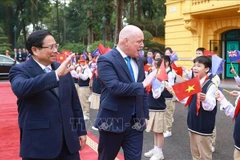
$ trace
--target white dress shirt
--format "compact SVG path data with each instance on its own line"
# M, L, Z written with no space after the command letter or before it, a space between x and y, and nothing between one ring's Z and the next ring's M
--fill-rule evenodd
M138 72L138 66L136 62L134 62L136 61L131 58L130 61L134 74L135 81L136 83L138 78L138 74L139 70ZM116 49L118 50L125 61L127 65L127 61L125 59L127 56L117 45Z
M35 61L44 71L46 67L50 68L52 72L52 68L51 65L46 66L40 63L36 60L33 58L34 62ZM54 71L56 76L56 80L59 81L59 78L56 72Z

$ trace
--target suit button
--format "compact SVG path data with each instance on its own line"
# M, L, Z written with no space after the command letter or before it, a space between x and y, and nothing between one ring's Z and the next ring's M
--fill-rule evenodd
M62 119L59 119L59 122L62 123L63 122Z

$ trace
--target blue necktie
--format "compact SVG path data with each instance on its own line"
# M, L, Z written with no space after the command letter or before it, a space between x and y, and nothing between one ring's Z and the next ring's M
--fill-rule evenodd
M51 68L47 67L45 67L44 70L45 73L47 73L51 72ZM53 87L53 91L57 94L58 97L59 95L58 87L54 88Z
M124 58L127 62L127 65L130 72L132 78L132 82L135 82L134 74L133 69L130 62L131 59L132 58L128 56ZM134 107L132 113L132 115L135 115L136 111L136 103L134 103Z
M132 78L132 82L135 82L134 74L133 69L130 62L131 58L132 57L126 56L128 57L125 57L126 62L127 60L127 65L130 72Z
M51 70L49 67L45 67L44 70L44 72L48 73L52 71Z

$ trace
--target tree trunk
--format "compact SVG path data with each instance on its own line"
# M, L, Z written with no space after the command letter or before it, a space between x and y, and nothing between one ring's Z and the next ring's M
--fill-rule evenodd
M5 9L5 15L4 19L6 31L8 34L7 36L10 44L12 44L12 48L14 48L14 36L13 27L11 23L12 18L13 20L12 9L8 7L4 7Z
M93 42L93 26L94 25L90 24L88 26L88 41L87 45L90 46ZM92 10L91 9L87 9L87 17L91 19L92 17Z
M64 18L63 16L64 20L63 19L64 23L63 30L64 28L63 33L63 44L66 44L66 14L65 16L66 12L65 14L66 4L66 0L64 0L64 7L63 12Z
M138 21L141 22L141 0L136 1L138 2L137 4L138 6L137 5L138 11Z
M114 44L116 45L118 42L118 37L119 33L121 30L123 26L122 25L122 20L123 10L124 4L124 0L117 0L117 4L116 11L117 12L116 19L115 31Z
M59 1L57 0L56 0L56 4L57 14L57 24L58 38L58 43L61 43L60 38L60 27L59 14L59 7L58 9L59 5Z
M134 0L131 0L130 3L130 22L131 24L134 20Z
M23 18L22 23L23 34L24 42L24 48L26 48L26 25L24 20Z

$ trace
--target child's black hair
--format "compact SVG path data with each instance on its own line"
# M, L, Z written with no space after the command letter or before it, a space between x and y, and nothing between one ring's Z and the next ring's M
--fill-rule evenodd
M206 49L202 47L200 47L195 50L197 51L201 51L203 54Z
M155 64L156 68L160 68L161 64L163 59L161 58L157 58L156 60L155 58L154 66Z
M165 65L167 61L169 64L169 66L167 66L171 68L169 69L173 69L171 67L171 63L170 56L164 55L163 58L165 62Z
M170 47L166 47L164 53L164 55L166 51L169 50L171 54L173 51Z
M209 72L212 67L212 62L210 58L206 56L198 56L200 57L196 57L193 61L193 63L197 62L204 65L205 68L209 68Z
M155 60L156 54L160 54L161 58L163 58L164 54L162 51L158 50L157 49L154 53L153 57Z

